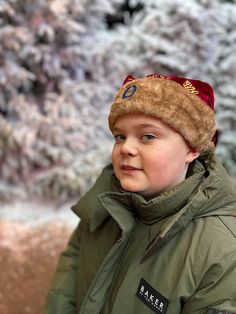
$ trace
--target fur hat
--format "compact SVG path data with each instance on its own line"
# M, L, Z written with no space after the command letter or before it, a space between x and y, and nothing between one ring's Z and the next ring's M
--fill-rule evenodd
M164 76L157 74L153 74L142 78L137 79L130 75L126 77L122 87L118 92L111 107L110 113L108 119L109 127L112 132L116 119L124 115L142 113L160 119L172 128L181 134L190 147L200 152L205 151L214 147L214 138L216 130L214 111L214 93L212 88L209 84L202 81L173 76Z

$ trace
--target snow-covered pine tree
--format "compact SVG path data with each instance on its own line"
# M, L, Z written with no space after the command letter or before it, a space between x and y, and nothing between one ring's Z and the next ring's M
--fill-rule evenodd
M235 88L236 70L236 31L235 33L236 25L236 1L224 1L225 3L223 7L222 16L220 23L221 30L217 39L217 46L212 57L212 65L209 69L209 74L212 78L217 94L217 114L219 125L221 132L217 152L227 170L234 179L236 179L236 92ZM234 2L234 5L230 4Z
M99 30L104 28L103 14L113 13L112 8L108 0L96 1L73 1L69 0L51 1L9 1L0 2L0 51L1 55L0 76L0 168L1 175L0 184L0 198L8 200L17 195L22 197L36 195L64 200L74 195L83 193L89 183L95 179L110 149L108 136L103 128L107 101L112 89L87 79L86 63L82 61L83 39L94 29Z

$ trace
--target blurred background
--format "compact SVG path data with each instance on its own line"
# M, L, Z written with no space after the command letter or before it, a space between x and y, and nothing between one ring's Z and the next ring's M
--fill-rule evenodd
M69 209L90 187L104 166L110 162L112 139L107 126L107 115L114 96L127 73L142 76L155 72L165 75L176 75L208 81L215 89L217 126L221 134L216 152L232 179L236 180L236 1L206 0L52 0L0 0L0 272L0 313L7 314L39 313L59 254L65 247L69 236L79 220Z

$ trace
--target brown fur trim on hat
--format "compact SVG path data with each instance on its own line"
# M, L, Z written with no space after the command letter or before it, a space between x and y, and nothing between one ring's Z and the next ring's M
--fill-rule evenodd
M191 93L179 84L173 81L161 78L145 77L146 78L137 79L127 83L121 87L116 96L111 108L108 120L110 130L112 131L116 120L123 115L142 113L160 119L181 134L186 141L191 147L200 152L205 151L214 147L212 140L216 130L214 111L197 96Z

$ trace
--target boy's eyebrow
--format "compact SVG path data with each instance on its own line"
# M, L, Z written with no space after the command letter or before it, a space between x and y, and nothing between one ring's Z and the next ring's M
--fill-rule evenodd
M112 133L117 132L117 133L122 132L122 128L116 127L115 126L112 130Z
M141 128L152 127L156 129L161 129L161 127L151 124L142 124L138 126Z
M137 129L144 129L148 127L150 127L154 128L158 130L161 130L161 127L151 124L149 124L143 123L145 124L140 124L134 127ZM123 129L124 128L115 126L113 129L113 133L115 130L115 132L119 132L123 130Z

